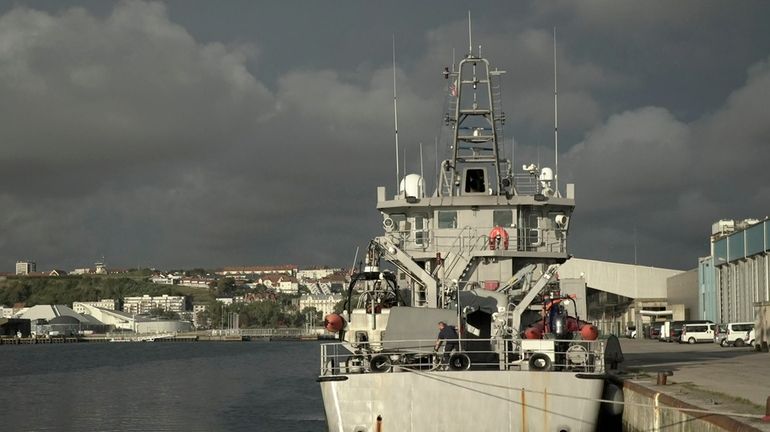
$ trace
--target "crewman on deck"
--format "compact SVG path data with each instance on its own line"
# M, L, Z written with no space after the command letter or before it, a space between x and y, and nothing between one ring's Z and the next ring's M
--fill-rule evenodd
M459 338L457 331L453 326L449 326L444 322L442 321L438 323L439 331L436 342L434 347L434 351L438 351L442 343L444 344L444 351L442 363L446 364L448 362L448 358L452 351L458 350L459 344L458 342Z

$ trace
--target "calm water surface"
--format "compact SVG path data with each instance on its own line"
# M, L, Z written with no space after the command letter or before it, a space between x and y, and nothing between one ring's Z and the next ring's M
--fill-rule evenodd
M71 344L0 346L0 431L324 431L325 422L320 391L315 379L318 372L319 345L314 342L269 342L199 343L137 343Z

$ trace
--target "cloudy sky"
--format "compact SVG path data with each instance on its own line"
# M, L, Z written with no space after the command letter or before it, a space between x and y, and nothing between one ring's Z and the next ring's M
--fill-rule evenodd
M11 271L17 258L37 260L40 269L83 267L102 257L113 267L155 266L160 268L282 263L350 265L356 248L379 232L375 187L394 185L391 44L394 33L398 55L400 140L407 153L407 169L417 171L418 143L425 142L426 166L434 166L433 140L440 135L446 84L439 72L451 62L452 50L466 51L466 2L255 2L251 1L81 2L0 0L0 271ZM686 269L694 267L698 256L707 254L711 222L721 218L764 217L770 213L770 27L769 2L659 1L504 2L473 2L474 40L495 65L507 71L503 87L507 137L516 136L516 165L525 159L552 162L552 28L558 27L561 183L577 182L577 207L572 229L571 253L581 257L633 263L635 230L639 264Z

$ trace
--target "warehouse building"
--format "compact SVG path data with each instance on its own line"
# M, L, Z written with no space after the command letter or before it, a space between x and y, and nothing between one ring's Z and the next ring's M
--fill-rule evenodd
M739 221L731 220L721 220L712 225L711 256L699 259L699 302L705 318L717 322L755 321L755 304L770 301L770 259L768 253L770 249L770 220L748 219Z

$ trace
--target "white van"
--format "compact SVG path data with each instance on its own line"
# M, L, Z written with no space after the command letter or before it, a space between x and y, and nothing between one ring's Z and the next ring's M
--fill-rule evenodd
M683 324L682 331L679 341L681 343L687 342L688 343L693 344L697 342L713 342L714 338L714 328L715 324L707 323L701 324Z
M754 327L754 322L739 322L735 323L728 323L727 328L726 337L720 341L720 345L724 347L733 345L737 347L745 346L748 341L746 339L748 331L749 333Z

